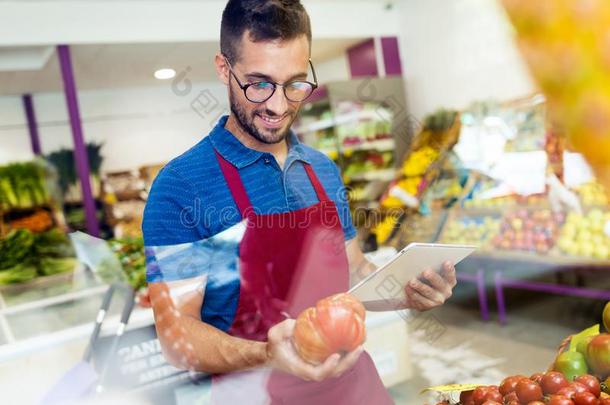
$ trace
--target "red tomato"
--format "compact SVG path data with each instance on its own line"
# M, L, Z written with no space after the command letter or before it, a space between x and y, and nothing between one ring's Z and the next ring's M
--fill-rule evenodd
M541 380L541 386L543 390L544 394L556 394L560 390L570 385L570 384L565 377L561 372L552 371L544 374Z
M569 387L573 387L575 391L575 393L578 393L589 392L589 391L588 387L583 384L579 382L572 382Z
M574 401L575 405L599 405L599 400L592 393L588 392L582 392L580 393L576 393L574 397Z
M543 393L542 389L539 384L529 379L525 379L518 382L516 387L516 391L519 401L526 404L533 401L542 400L543 398Z
M575 388L570 385L570 386L563 388L557 393L558 395L563 396L570 399L574 399L573 398L576 393L576 392Z
M516 392L513 391L504 396L504 402L507 403L513 401L519 402L518 399Z
M505 396L510 393L515 391L517 383L522 379L528 378L522 375L516 375L514 376L510 376L505 378L500 385L499 388L500 393Z
M486 400L486 396L488 392L489 388L489 387L485 386L481 386L479 387L478 387L474 390L472 395L472 399L475 405L480 405Z
M501 404L503 403L492 400L487 400L481 404L484 405L503 405Z
M465 405L475 404L472 398L473 396L473 390L469 390L471 391L463 391L460 393L459 400L460 404Z
M552 395L549 400L547 405L575 405L573 401L570 399L564 396L560 395Z
M602 398L604 399L600 399L599 405L610 405L610 398Z
M543 373L534 373L530 378L531 380L540 384L541 380L544 375Z
M344 293L335 295L323 299L317 302L315 307L311 307L303 311L297 318L294 333L294 342L296 350L303 359L314 364L322 363L326 358L335 353L352 351L365 341L365 308L356 298L348 294Z
M526 405L547 405L544 402L540 401L533 401L531 402L530 402Z
M582 375L575 378L575 382L581 383L587 387L588 391L592 393L594 396L599 397L601 390L600 384L599 380L595 377L591 375Z
M485 397L485 400L492 401L494 401L502 403L503 401L503 397L501 393L500 393L496 387L496 389L490 388L492 389L489 389Z

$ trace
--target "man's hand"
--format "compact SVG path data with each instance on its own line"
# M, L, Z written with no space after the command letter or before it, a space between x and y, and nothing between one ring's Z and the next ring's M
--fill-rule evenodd
M296 351L293 345L293 333L296 321L292 319L287 319L271 328L268 332L268 338L267 351L269 360L267 365L273 368L296 376L308 381L320 381L330 378L339 376L354 366L363 350L361 346L342 357L338 353L332 355L322 364L315 366L303 360Z
M444 263L440 274L430 269L425 270L421 275L419 279L413 279L405 286L406 302L406 307L421 311L425 311L441 305L451 297L453 289L457 283L455 269L454 265L449 262Z

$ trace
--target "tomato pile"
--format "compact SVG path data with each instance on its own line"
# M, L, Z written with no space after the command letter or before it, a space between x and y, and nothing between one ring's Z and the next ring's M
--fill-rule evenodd
M365 327L365 309L361 302L354 297L346 293L341 293L323 299L317 302L316 306L308 308L297 317L294 333L294 344L297 351L303 359L313 364L319 364L335 353L346 353L354 350L364 342L366 336Z
M515 375L505 378L499 386L464 386L454 385L430 388L426 390L442 392L452 392L461 391L458 405L610 405L610 333L601 333L599 323L565 340L560 348L560 352L553 362L552 370L545 373L536 373L529 377L522 375ZM605 329L610 332L610 301L605 307L602 316ZM452 405L447 401L442 401L436 405Z
M610 377L603 383L595 376L587 374L578 376L572 382L566 378L563 373L554 371L543 373L537 373L529 377L522 375L515 375L505 378L499 386L480 386L470 391L460 392L459 405L610 405L610 395L606 392L610 383ZM438 402L438 405L451 405L448 401Z

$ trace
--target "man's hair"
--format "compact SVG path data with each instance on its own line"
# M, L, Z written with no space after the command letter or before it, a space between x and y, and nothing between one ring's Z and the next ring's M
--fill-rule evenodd
M248 31L249 39L255 42L270 40L291 40L305 34L311 45L311 29L309 16L299 0L229 0L223 12L221 25L220 42L221 52L226 56L230 63L234 63L239 60L239 48L244 32Z

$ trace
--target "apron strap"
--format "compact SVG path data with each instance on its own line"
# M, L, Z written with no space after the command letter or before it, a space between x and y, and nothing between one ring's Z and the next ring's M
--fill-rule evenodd
M326 202L330 201L330 200L325 191L322 185L314 171L311 165L303 162L303 165L307 174L320 202Z
M245 189L239 173L236 167L229 162L215 150L215 153L222 172L230 191L243 219L246 218L247 213L252 211L252 205Z

